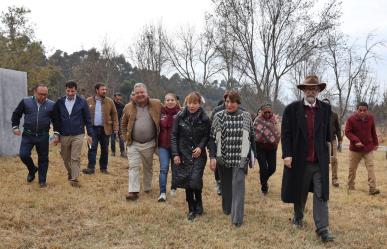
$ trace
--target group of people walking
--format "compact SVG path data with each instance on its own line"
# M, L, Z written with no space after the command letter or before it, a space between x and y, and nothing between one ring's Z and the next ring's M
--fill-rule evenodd
M236 228L242 225L244 216L245 176L257 158L260 169L261 192L265 195L269 192L269 180L276 170L277 148L281 139L284 168L281 193L282 201L295 204L292 223L297 229L302 227L308 192L313 192L313 215L317 234L323 242L332 241L333 237L328 228L329 172L329 164L332 164L332 185L338 187L336 152L341 149L342 137L337 115L332 111L328 100L321 101L316 97L327 86L314 75L310 75L298 87L304 94L304 98L288 105L283 113L282 124L269 103L259 107L257 115L253 115L243 109L239 91L231 90L225 92L223 101L215 108L209 118L202 106L203 98L197 91L187 94L182 107L175 93L167 93L163 102L149 97L146 86L142 83L135 84L131 101L124 106L119 93L114 93L114 100L106 97L107 87L101 83L95 84L95 95L86 99L77 94L77 84L73 81L65 83L66 94L55 102L48 99L48 87L42 84L36 86L33 96L24 98L13 112L12 125L14 134L22 137L20 157L28 170L27 181L32 183L38 170L40 187L45 187L48 165L49 129L52 122L54 133L52 140L55 145L60 143L60 149L70 185L79 188L80 156L86 127L88 146L88 166L81 172L90 175L95 173L97 149L99 143L101 148L99 163L101 173L108 174L108 157L109 139L111 139L112 155L116 155L115 140L119 140L121 156L125 156L125 143L129 167L127 201L136 201L140 195L140 167L143 166L143 191L148 194L151 190L154 153L158 154L160 162L159 184L160 192L158 202L167 201L167 177L170 168L172 172L171 195L179 188L185 189L189 221L204 213L202 194L204 170L209 157L209 167L215 174L224 214L229 215ZM345 130L346 135L350 141L350 160L348 186L349 190L354 190L357 165L364 157L369 177L369 192L372 196L380 192L376 187L372 152L378 145L374 121L366 103L359 103L355 114L348 119ZM38 168L31 159L31 150L35 145L38 155ZM21 118L24 113L24 128L22 134L19 128Z

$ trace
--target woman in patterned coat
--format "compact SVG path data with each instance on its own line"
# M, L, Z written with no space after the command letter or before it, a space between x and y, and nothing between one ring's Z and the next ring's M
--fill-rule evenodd
M224 95L225 103L225 110L219 112L215 114L212 122L209 145L210 162L210 166L213 171L218 167L221 180L222 196L222 204L223 212L227 215L231 215L231 221L236 227L240 227L243 222L244 210L245 180L245 175L251 159L254 164L254 158L250 159L252 157L251 153L255 153L255 149L253 125L250 113L238 109L242 99L237 91L229 91Z
M257 154L257 159L259 164L260 170L260 175L261 191L265 196L268 192L268 181L271 175L273 175L276 170L276 156L277 152L278 144L280 140L280 126L277 117L273 113L272 108L270 104L263 104L260 109L258 116L254 119L255 139Z

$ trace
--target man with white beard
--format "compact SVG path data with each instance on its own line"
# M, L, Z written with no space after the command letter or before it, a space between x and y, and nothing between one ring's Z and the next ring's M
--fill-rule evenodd
M321 83L317 76L311 75L306 77L303 83L296 87L303 91L304 97L302 100L291 103L284 110L281 133L282 143L282 157L284 161L284 173L283 173L281 197L284 203L294 203L294 215L292 221L293 226L298 229L302 227L305 207L309 190L313 193L313 217L317 234L323 242L333 241L334 239L328 228L328 210L329 188L329 151L328 144L331 140L330 124L331 114L331 106L317 99L318 94L325 89L326 83Z

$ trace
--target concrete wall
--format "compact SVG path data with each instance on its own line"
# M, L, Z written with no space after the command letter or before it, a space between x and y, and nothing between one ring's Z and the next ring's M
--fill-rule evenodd
M27 73L23 72L5 69L0 68L0 156L12 156L18 154L21 140L21 137L14 136L12 132L11 117L13 112L16 107L23 97L27 96ZM24 124L22 119L20 127Z

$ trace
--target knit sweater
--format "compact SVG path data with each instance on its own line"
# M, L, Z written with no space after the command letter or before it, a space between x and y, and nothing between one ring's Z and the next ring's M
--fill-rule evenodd
M242 168L246 167L249 162L250 149L252 148L255 156L255 151L254 134L251 117L249 113L244 111L238 110L234 113L229 113L224 110L215 114L212 123L210 135L210 144L209 142L210 157L215 158L219 161L226 167L237 167Z

